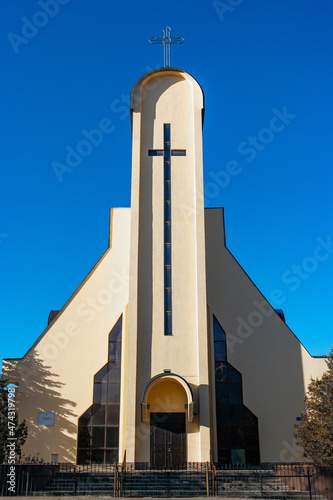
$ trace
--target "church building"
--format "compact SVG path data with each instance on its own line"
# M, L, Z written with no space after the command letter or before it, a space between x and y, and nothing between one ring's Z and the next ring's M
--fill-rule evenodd
M271 462L299 462L303 453L294 445L294 427L304 408L303 398L311 377L321 376L326 369L325 358L311 356L284 322L283 312L272 307L226 247L223 208L204 209L202 135L204 112L204 95L199 83L185 70L166 67L145 74L134 86L131 97L132 149L132 179L131 208L111 208L109 248L60 311L51 311L47 327L22 359L4 359L2 377L17 385L17 406L20 420L25 418L30 432L22 451L26 455L38 455L47 462L67 462L81 464L122 462L125 452L127 462L144 462L153 467L173 467L189 462L205 462L257 464Z

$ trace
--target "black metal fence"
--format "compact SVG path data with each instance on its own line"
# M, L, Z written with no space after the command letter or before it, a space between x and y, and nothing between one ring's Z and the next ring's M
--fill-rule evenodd
M23 496L100 495L114 497L198 497L249 498L307 500L333 500L333 471L322 471L310 465L264 465L256 467L243 465L236 466L232 465L224 466L212 464L208 463L188 463L178 468L152 468L146 463L114 465L87 465L83 466L68 464L46 465L28 465L18 464L14 466L0 465L0 496Z
M188 497L186 496L197 497L212 496L213 492L211 488L212 482L212 472L208 463L187 463L180 467L152 469L148 464L126 464L122 471L121 491L120 494L125 497Z
M214 481L216 485L216 496L230 498L247 498L288 499L333 500L333 471L322 471L310 465L292 465L279 464L275 465L263 465L259 467L247 466L219 466L213 467L214 471Z

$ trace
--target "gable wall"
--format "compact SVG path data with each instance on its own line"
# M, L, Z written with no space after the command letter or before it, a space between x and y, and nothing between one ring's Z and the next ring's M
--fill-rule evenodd
M223 215L222 209L205 209L206 237L206 260L208 305L212 314L214 314L227 334L228 362L243 374L243 395L244 403L259 419L261 462L284 461L301 461L301 450L294 445L293 431L296 419L304 408L303 397L311 376L320 376L326 369L326 364L323 358L312 358L293 333L274 311L265 298L255 286L225 246Z
M3 378L8 378L12 381L19 381L19 392L17 404L20 419L26 418L29 429L29 436L23 450L26 455L39 453L40 457L49 462L53 453L58 454L60 462L75 461L77 424L78 417L92 404L93 384L94 374L107 362L108 346L108 334L119 317L125 311L128 300L130 209L112 209L111 218L112 244L91 272L54 320L22 359L13 361L4 359ZM38 411L56 413L54 427L37 426Z

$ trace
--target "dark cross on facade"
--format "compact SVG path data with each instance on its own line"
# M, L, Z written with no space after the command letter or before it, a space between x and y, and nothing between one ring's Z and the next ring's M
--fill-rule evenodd
M181 44L186 41L185 40L184 38L180 37L172 37L170 36L171 28L167 25L163 30L163 37L153 37L149 39L149 42L153 44L163 44L164 48L164 66L166 67L170 67L170 46L173 44Z
M171 266L171 156L186 156L186 150L179 150L171 149L171 124L164 124L164 150L154 149L148 150L148 156L164 156L164 312L164 331L165 335L172 335L172 289Z

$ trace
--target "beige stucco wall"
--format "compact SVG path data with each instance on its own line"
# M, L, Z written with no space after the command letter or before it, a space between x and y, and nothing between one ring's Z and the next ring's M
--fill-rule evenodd
M202 120L203 96L201 88L191 76L183 71L165 68L145 75L137 84L132 93L132 124L133 146L132 173L132 200L130 286L128 337L129 341L128 378L133 382L127 393L127 407L133 410L126 415L127 429L126 448L129 461L149 461L149 440L139 438L134 446L135 437L147 435L149 431L149 423L141 422L140 404L144 389L151 378L167 369L183 377L191 384L202 409L200 416L199 432L188 434L188 461L209 460L209 425L206 298L204 228L202 146ZM148 157L148 149L164 149L163 126L166 122L171 124L171 149L186 149L186 156L171 158L172 266L173 336L164 336L164 200L163 157ZM191 211L184 210L184 204L196 208Z
M56 318L42 334L25 356L19 360L4 360L2 377L19 382L19 396L17 405L20 419L26 418L29 429L29 436L23 448L23 453L34 455L38 453L40 457L49 462L52 454L58 454L60 462L75 462L76 450L77 419L92 403L94 374L107 362L108 350L108 334L119 317L123 313L126 317L126 306L128 300L129 248L130 225L130 209L112 209L110 220L110 247L74 294L62 309ZM37 426L38 411L45 412L55 412L55 427Z
M280 461L300 461L302 457L300 448L295 447L293 433L297 418L304 409L303 397L311 376L320 376L327 368L324 358L312 358L294 334L276 313L225 246L223 213L223 209L205 209L206 239L207 299L211 314L214 314L227 334L227 348L228 362L243 374L243 402L259 419L259 426L261 461L265 462ZM211 375L214 382L213 369Z

